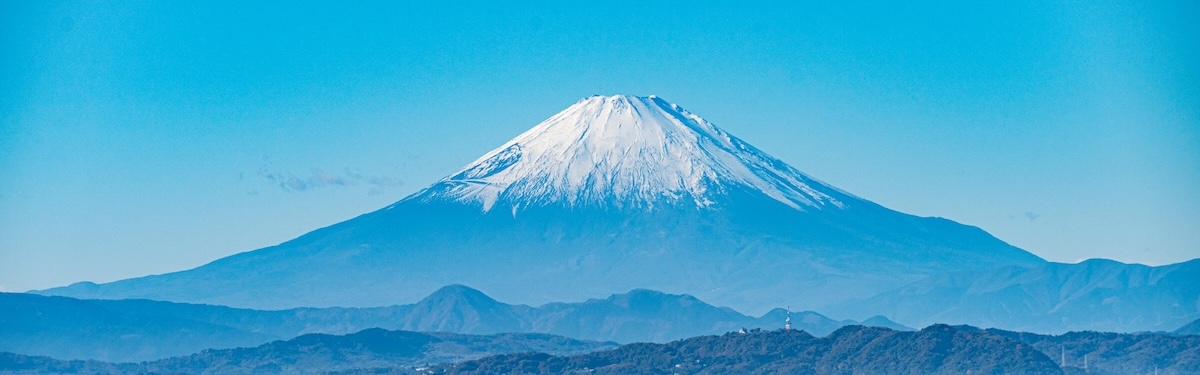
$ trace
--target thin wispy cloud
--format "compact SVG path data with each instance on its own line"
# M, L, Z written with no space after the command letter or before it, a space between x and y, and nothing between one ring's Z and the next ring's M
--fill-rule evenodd
M1025 211L1024 213L1018 214L1008 214L1007 217L1011 220L1023 220L1031 223L1034 222L1043 216L1042 214L1036 212L1030 211Z
M384 193L388 188L402 185L402 180L385 176L365 175L347 168L341 173L330 173L315 167L309 169L308 173L300 174L274 171L267 167L262 167L257 170L256 174L267 181L285 191L292 192L304 192L322 188L339 187L368 186L368 195L376 195Z

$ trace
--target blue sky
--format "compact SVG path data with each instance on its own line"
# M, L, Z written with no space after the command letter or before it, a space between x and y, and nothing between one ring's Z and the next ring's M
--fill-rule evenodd
M385 206L447 174L585 96L596 94L655 94L679 104L819 179L894 209L923 216L941 216L980 227L1013 244L1056 262L1098 257L1157 265L1200 257L1200 3L1184 1L1024 2L845 2L786 5L739 1L736 6L676 2L528 3L500 6L459 2L431 5L386 2L246 4L242 2L10 2L0 4L0 233L0 290L17 291L89 280L100 282L191 268L226 255L280 243L308 231Z

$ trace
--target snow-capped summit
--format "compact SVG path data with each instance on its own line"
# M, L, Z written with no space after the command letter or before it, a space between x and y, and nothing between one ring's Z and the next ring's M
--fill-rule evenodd
M660 202L674 203L689 202L701 207L713 206L719 196L735 189L754 191L797 209L844 206L838 198L848 195L811 178L735 137L702 118L656 96L641 97L625 95L587 97L539 124L412 198L430 200L448 199L479 204L485 212L499 206L514 210L532 205L594 205L624 207L651 207Z

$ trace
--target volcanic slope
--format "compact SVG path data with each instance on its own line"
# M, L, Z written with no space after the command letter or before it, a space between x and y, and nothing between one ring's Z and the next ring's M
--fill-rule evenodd
M815 309L867 296L944 271L1044 264L1041 258L1002 242L980 229L940 218L917 217L891 210L814 179L697 116L660 98L618 95L587 97L445 178L385 208L304 235L279 245L233 255L194 269L103 284L82 283L41 292L83 298L141 298L259 308L287 308L299 306L377 306L411 302L443 285L458 283L473 285L498 298L529 304L572 300L642 288L690 294L718 304L757 314L789 304L794 308Z

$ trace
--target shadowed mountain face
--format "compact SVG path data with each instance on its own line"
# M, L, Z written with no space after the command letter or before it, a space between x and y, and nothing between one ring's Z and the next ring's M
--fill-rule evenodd
M921 218L893 211L818 181L676 105L655 97L599 96L580 101L444 179L392 205L275 246L231 256L191 270L96 285L85 283L39 292L82 298L140 298L258 308L290 308L298 306L377 306L418 300L424 291L455 283L481 286L500 299L530 304L575 300L641 288L693 294L708 301L756 314L784 304L810 310L882 292L892 287L948 271L1043 264L1044 260L1000 241L980 229L937 218ZM786 291L805 291L800 301Z
M1006 267L988 272L961 272L935 276L883 294L830 309L834 313L854 316L856 311L869 311L883 314L908 324L927 324L937 322L956 324L967 324L1046 333L1057 333L1075 330L1122 331L1170 331L1200 317L1200 260L1156 267L1095 259L1076 264L1049 263L1034 268Z
M1022 342L967 327L936 325L917 332L899 332L881 328L845 327L824 338L817 338L803 332L791 331L757 332L698 337L664 344L630 344L614 350L564 357L536 354L501 355L438 368L448 374L557 374L582 372L600 374L667 374L678 373L701 374L738 374L761 373L786 374L1062 374L1061 370L1044 354Z
M413 305L366 308L312 308L266 311L143 300L80 300L62 297L0 293L0 350L31 355L43 355L63 359L97 359L111 361L141 361L193 353L203 349L251 346L310 333L345 334L375 327L411 331L435 331L478 334L521 333L548 333L584 339L627 342L650 341L660 342L705 334L717 334L745 328L782 328L786 312L775 310L760 318L749 317L727 308L713 307L689 295L674 295L645 290L577 303L557 303L536 307L501 303L476 290L460 285L452 285L440 289ZM823 335L843 326L859 323L852 321L835 321L813 312L792 313L794 327ZM871 321L873 325L903 327L880 317Z
M1174 331L1174 334L1179 335L1200 335L1200 319L1197 319L1181 327Z

